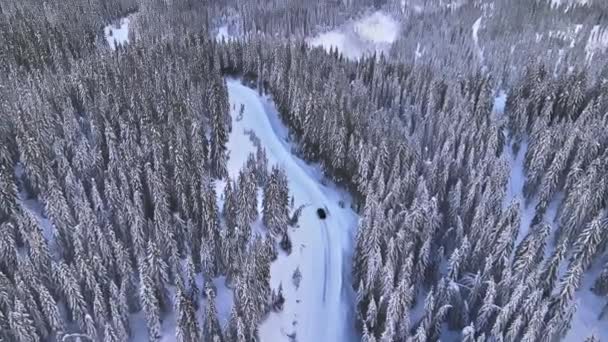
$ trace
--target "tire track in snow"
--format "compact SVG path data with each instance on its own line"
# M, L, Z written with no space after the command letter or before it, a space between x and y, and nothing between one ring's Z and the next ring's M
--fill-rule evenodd
M326 220L322 220L323 227L322 228L324 231L325 239L324 268L324 280L323 297L323 301L325 304L328 284L329 279L328 278L328 272L330 265L331 260L330 259L330 250L329 241L330 239L327 225Z

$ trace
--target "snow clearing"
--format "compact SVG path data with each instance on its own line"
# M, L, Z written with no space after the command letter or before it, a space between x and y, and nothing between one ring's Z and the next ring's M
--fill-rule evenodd
M356 21L349 23L330 31L321 33L306 40L312 46L320 46L324 48L328 51L333 48L338 50L347 58L355 60L374 53L388 53L392 44L397 40L399 29L399 22L389 15L379 11L377 11Z
M104 28L104 35L107 42L111 49L114 50L119 46L129 43L129 31L130 17L125 17L120 19L119 19L118 23L109 25Z

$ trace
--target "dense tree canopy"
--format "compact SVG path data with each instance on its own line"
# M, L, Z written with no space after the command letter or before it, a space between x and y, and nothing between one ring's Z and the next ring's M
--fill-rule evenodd
M174 313L178 341L253 341L276 296L270 287L270 269L279 241L285 242L292 212L286 172L268 162L264 148L260 146L233 180L228 176L226 143L232 127L225 76L235 76L271 95L303 158L319 163L324 171L353 194L360 217L352 261L356 324L363 341L436 341L447 331L457 332L463 341L551 341L565 336L577 308L576 293L592 273L592 292L606 304L608 289L608 74L605 48L588 48L606 32L605 3L555 8L543 1L463 1L445 8L442 1L427 1L420 11L417 2L348 0L344 1L164 1L109 0L81 2L4 1L0 9L0 341L58 341L77 333L94 340L124 341L132 337L131 315L142 312L151 342L161 339L163 321ZM401 21L401 33L388 54L372 54L357 60L345 59L339 51L308 47L304 38L376 8L392 11ZM103 37L103 27L117 18L132 14L131 43L111 51ZM222 275L235 294L229 323L222 327L217 316L215 280ZM509 157L523 157L523 200L512 195ZM237 39L217 41L213 38L218 25L225 23ZM504 111L494 104L500 90L507 94ZM477 19L486 23L473 40L471 26ZM259 220L269 234L259 235L250 226ZM258 190L264 195L258 212ZM217 194L217 181L227 185Z

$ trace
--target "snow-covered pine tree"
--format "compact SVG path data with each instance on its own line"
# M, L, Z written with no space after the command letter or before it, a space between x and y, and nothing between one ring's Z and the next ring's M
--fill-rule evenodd
M250 235L250 224L258 218L257 199L257 188L252 170L245 168L240 171L238 177L236 190L237 216L237 224L242 234L241 239L245 238L248 239Z
M145 314L148 331L148 337L150 341L159 341L161 337L160 306L159 302L155 293L154 282L145 272L142 276L140 288L140 296L143 310Z
M548 301L543 301L538 308L534 313L532 317L524 331L521 341L526 342L533 342L538 340L542 333L544 326L544 320L549 308L549 304Z
M263 211L263 221L265 225L273 235L277 237L285 234L289 220L289 198L286 175L280 168L274 166L272 169L264 188Z
M180 280L177 287L174 302L174 311L176 315L177 326L176 329L176 337L179 342L194 341L201 340L196 311L192 301L185 292Z
M103 330L104 342L120 342L119 338L116 333L114 328L111 324L110 322L106 322Z
M56 301L48 290L44 285L39 283L37 286L36 292L38 295L42 313L43 313L46 321L50 328L51 333L55 335L59 339L65 331L64 319L60 312Z
M188 255L186 259L185 272L186 287L185 292L186 292L186 296L191 302L195 310L198 310L199 304L200 291L196 282L196 276L197 276L193 260L192 255Z
M68 321L76 321L82 328L84 325L84 316L87 311L87 305L84 299L77 279L73 276L72 271L68 266L63 263L53 263L53 271L58 282L60 291L63 295L63 297L66 301L69 310Z
M215 337L223 341L222 329L217 316L217 310L215 304L215 291L212 289L207 289L207 299L204 313L203 330L203 339L206 341L213 341Z
M111 322L118 341L121 341L129 338L130 331L130 327L128 317L129 312L128 307L127 299L122 296L120 291L113 281L110 285L110 312Z
M204 240L201 244L201 250L204 244L209 250L210 262L207 270L211 276L216 276L224 272L224 267L222 260L222 255L221 226L219 216L219 209L217 203L217 198L214 184L210 178L204 176L202 183L202 190L201 197L203 216L202 218L201 239Z
M544 264L542 268L541 278L541 287L547 295L551 293L554 289L555 283L557 281L559 268L561 263L565 259L568 252L568 240L561 240L560 244L556 248L553 254Z
M517 247L514 254L512 266L514 276L520 279L524 279L543 259L545 248L550 231L550 227L547 223L542 223L531 227L530 231Z
M144 269L140 270L142 279L147 279L152 282L146 285L153 287L149 290L153 292L157 302L158 308L162 311L166 308L170 308L170 300L168 297L167 287L169 283L168 266L164 259L161 256L159 249L154 241L149 241L147 249L146 261L142 264Z
M210 111L212 132L210 142L210 150L209 159L212 163L211 167L212 175L217 178L221 179L227 176L227 161L228 157L226 144L228 139L228 133L230 129L227 124L226 116L228 116L227 102L224 98L222 88L218 83L218 81L214 81L211 86L210 90Z
M492 321L492 318L497 311L498 308L494 302L496 297L496 284L491 280L487 281L487 285L483 302L475 321L475 326L478 327L476 331L485 331L488 326Z
M14 299L14 306L8 314L8 322L9 330L14 340L20 342L38 342L40 339L35 329L34 323L23 304L19 299Z
M265 187L268 176L268 164L269 162L267 157L266 150L262 146L258 146L256 152L256 165L255 172L257 181L259 186L263 188Z
M469 326L465 327L462 331L462 342L474 342L476 341L475 336L476 332L475 331L475 327L473 323L472 322Z
M90 339L94 341L101 339L102 335L98 333L98 329L96 325L92 316L86 313L85 318L85 327L84 331L86 332L86 336Z
M584 272L589 267L600 246L605 246L608 233L608 218L606 215L606 210L602 210L593 220L591 220L587 225L574 243L572 259L574 263L580 263Z
M553 317L559 316L563 320L570 307L574 305L574 299L575 293L581 285L583 273L584 272L582 263L578 260L574 260L568 267L566 273L560 281L558 288L558 293L553 298L550 308L550 315Z

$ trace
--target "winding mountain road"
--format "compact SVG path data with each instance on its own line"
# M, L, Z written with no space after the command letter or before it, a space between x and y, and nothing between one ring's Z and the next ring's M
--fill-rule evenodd
M312 204L304 209L298 223L299 228L289 230L294 250L290 255L281 254L271 266L271 286L278 288L281 284L286 301L282 312L270 314L260 327L259 334L263 342L289 341L288 335L295 334L298 341L356 341L353 325L352 314L353 298L350 283L350 267L354 233L358 216L348 207L342 208L338 205L339 201L348 198L348 194L330 183L327 187L321 183L322 174L318 168L309 164L292 154L292 146L288 141L288 131L281 122L271 101L258 95L256 91L243 85L240 81L229 79L227 82L233 125L228 144L230 155L228 167L231 176L236 177L240 168L245 164L249 152L256 152L247 132L254 132L266 150L270 165L277 164L285 170L288 179L290 193L294 198L294 208L304 204ZM315 214L317 207L326 207L329 215L324 221ZM293 283L292 276L297 267L303 276L298 288ZM244 116L237 121L238 111L244 105Z

